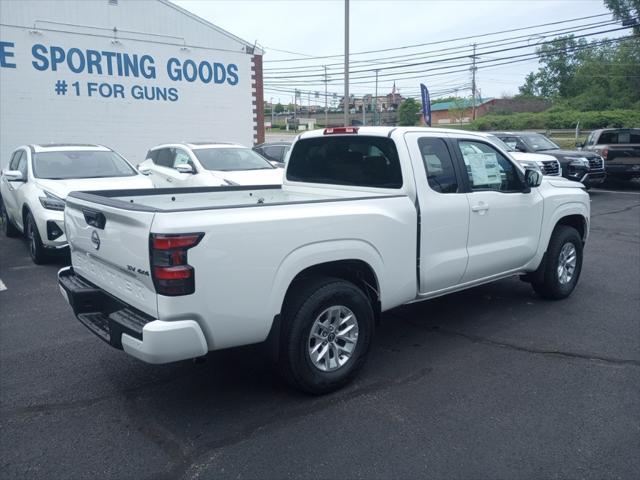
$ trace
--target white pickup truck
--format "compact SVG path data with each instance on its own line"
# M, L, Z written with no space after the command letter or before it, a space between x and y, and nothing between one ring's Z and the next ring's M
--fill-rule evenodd
M524 170L507 153L484 136L463 131L429 128L343 127L302 133L292 147L283 186L257 187L238 186L70 193L66 203L65 226L71 249L72 266L59 271L59 284L79 320L105 341L148 363L164 363L203 356L209 351L262 342L274 353L285 378L299 389L316 394L329 392L347 383L364 364L380 313L406 303L429 299L513 275L521 275L543 298L560 299L572 293L581 272L583 249L589 230L590 199L580 184L561 178L544 177L536 170Z

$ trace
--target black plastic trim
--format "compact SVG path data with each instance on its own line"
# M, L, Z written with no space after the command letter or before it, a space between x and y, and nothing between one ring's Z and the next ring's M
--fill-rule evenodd
M143 326L156 319L117 299L74 272L72 266L69 269L60 273L58 279L59 286L64 289L74 313L80 322L100 338L116 348L122 349L121 336L125 333L139 340L143 340Z
M275 189L281 189L281 186L239 186L217 187L206 187L163 189L114 190L85 192L73 192L67 197L66 204L83 209L83 205L73 202L72 198L87 201L92 203L125 210L155 213L160 212L170 213L209 210L218 210L275 206L355 201L386 198L392 198L407 197L403 194L380 195L346 198L338 198L267 203L261 203L236 205L208 206L188 208L164 209L135 203L113 198L124 196L128 197L169 195L185 193L196 193L226 191L237 191Z

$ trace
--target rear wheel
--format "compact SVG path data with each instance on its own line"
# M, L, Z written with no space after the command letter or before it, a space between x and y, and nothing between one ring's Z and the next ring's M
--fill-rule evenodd
M568 297L573 291L580 276L583 257L583 244L580 234L575 228L561 224L554 230L544 259L537 272L532 275L533 279L532 284L533 288L540 296L550 299L560 299Z
M340 388L352 380L365 362L374 331L374 314L368 298L359 288L350 282L335 278L322 277L300 282L289 295L286 302L279 360L280 368L284 378L294 387L311 394L325 394Z
M48 259L48 255L42 243L41 238L34 219L30 212L26 215L25 230L29 249L29 253L32 259L35 264L44 264Z
M0 218L2 222L2 228L6 237L15 237L20 234L19 230L13 224L9 218L9 217L4 204L0 198Z

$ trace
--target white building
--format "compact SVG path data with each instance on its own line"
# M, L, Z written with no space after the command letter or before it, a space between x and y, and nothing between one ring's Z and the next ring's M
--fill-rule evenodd
M100 143L113 148L135 163L142 161L148 148L156 144L177 141L214 141L237 142L248 146L263 141L262 51L244 41L166 0L63 0L49 1L27 0L0 0L0 166L6 166L10 151L22 144L60 142Z

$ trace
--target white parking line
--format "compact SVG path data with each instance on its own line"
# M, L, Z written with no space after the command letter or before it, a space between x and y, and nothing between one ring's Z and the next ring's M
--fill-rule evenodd
M6 286L0 278L0 291L8 290Z
M640 195L640 192L619 191L609 190L597 189L593 189L591 193L608 193L619 194L623 194Z

